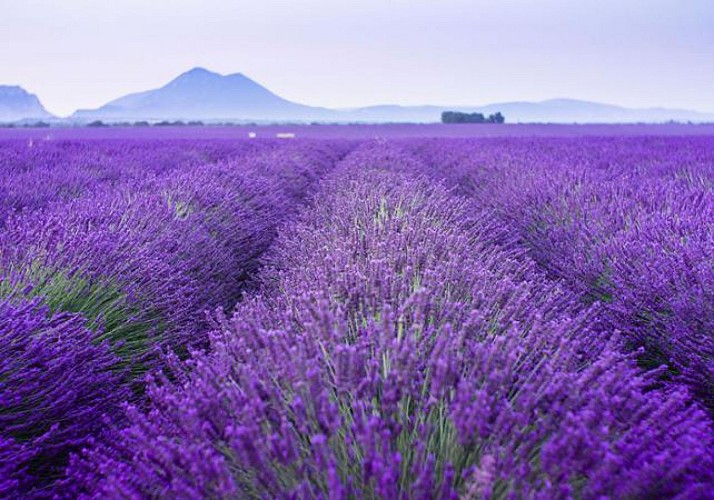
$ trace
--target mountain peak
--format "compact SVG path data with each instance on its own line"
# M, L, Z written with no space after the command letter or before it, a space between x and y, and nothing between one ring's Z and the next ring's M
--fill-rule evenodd
M217 73L209 70L203 67L195 67L180 75L183 76L197 76L201 75L222 76Z
M0 85L0 96L5 97L10 97L29 96L32 95L20 86L14 85Z
M202 67L195 67L179 75L175 80L184 79L203 81L212 80L248 81L252 82L254 81L242 73L238 72L229 74L223 74L212 71Z
M223 76L219 74L206 69L202 67L195 67L181 74L172 80L170 83L189 81L194 82L201 82L210 80L214 80L223 78Z
M80 110L72 116L80 119L123 120L139 119L148 120L174 120L178 119L199 120L271 120L314 119L330 113L324 110L300 105L286 100L274 94L258 83L241 73L223 75L198 66L181 74L162 87L121 97L96 110Z
M36 95L30 93L20 86L14 85L0 85L0 122L8 122L26 119L43 119L50 118L53 116L46 111L38 99Z
M0 91L12 91L23 90L22 87L15 85L8 85L0 84Z

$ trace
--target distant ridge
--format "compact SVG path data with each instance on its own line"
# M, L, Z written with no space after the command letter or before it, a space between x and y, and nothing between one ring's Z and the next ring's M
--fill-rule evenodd
M180 75L161 87L120 97L96 109L79 110L64 120L71 123L87 123L98 120L109 123L129 121L202 121L207 123L218 122L296 123L303 122L342 123L438 123L443 111L479 112L488 115L501 111L508 123L660 123L671 121L702 123L714 121L714 115L687 110L659 108L636 109L575 99L554 99L538 102L507 102L477 106L413 106L381 105L350 109L332 109L304 105L284 99L241 73L222 75L198 66ZM19 87L0 87L0 121L52 118L44 109L35 96L26 92Z
M506 102L481 106L405 106L381 105L349 110L350 115L355 121L386 122L390 121L431 122L438 121L442 111L458 111L470 113L478 112L487 115L499 112L506 116L506 123L558 123L562 124L575 123L661 123L670 121L693 122L714 122L714 115L687 110L659 108L637 109L574 99L553 99L539 102Z
M284 121L328 118L332 113L326 109L306 106L291 102L276 95L254 81L240 73L221 75L203 68L197 67L180 75L162 87L152 90L128 95L115 100L95 110L79 110L69 118L87 120L278 120Z
M552 99L540 102L509 102L489 105L478 108L479 112L490 113L501 111L508 119L509 115L512 122L515 118L522 122L582 123L659 123L673 120L678 121L704 122L714 120L714 115L679 109L653 108L646 108L636 109L588 101L569 99Z
M36 95L30 93L20 86L0 85L0 122L13 122L27 120L43 120L53 118L53 115L46 111Z

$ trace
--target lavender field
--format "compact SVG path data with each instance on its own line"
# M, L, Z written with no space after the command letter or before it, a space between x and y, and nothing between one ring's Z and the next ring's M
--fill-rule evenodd
M710 126L411 126L363 127L99 129L22 129L0 131L0 498L272 498L714 499L714 129Z

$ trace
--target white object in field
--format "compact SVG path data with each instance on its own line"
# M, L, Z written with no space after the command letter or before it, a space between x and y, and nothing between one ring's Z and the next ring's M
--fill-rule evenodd
M278 138L288 139L289 138L295 138L295 133L277 133L276 136Z
M249 132L248 135L249 138L255 138L257 137L257 133L255 132Z

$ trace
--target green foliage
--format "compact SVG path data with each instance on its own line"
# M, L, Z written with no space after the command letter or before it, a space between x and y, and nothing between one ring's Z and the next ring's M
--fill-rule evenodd
M140 360L149 350L157 336L165 329L164 322L158 313L143 309L140 300L129 300L126 293L118 286L108 281L90 281L78 271L53 270L35 262L23 268L21 277L12 281L7 278L0 279L0 297L23 298L41 297L52 312L64 312L81 314L86 318L88 327L96 332L95 342L108 340L117 354L126 361L132 376L139 376L146 370ZM9 276L3 271L0 275Z
M486 116L482 113L474 112L476 113L468 113L452 111L444 111L441 116L442 123L456 123L454 124L469 123L483 124L487 123L496 124L501 124L505 123L505 117L499 112Z

